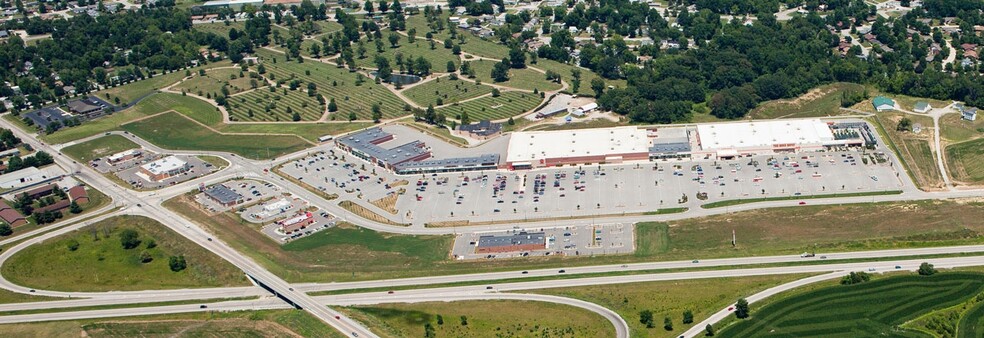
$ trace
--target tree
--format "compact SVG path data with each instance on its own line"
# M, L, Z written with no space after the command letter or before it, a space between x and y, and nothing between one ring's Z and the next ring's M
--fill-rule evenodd
M502 94L501 93L498 89L499 88L493 88L491 93L492 97L498 97Z
M507 124L510 125L514 125L515 123L515 122L511 116L507 121Z
M491 71L491 76L495 82L504 82L509 80L508 71L509 69L508 62L504 62L500 61L494 65ZM507 59L503 61L508 61Z
M169 264L170 270L174 272L178 272L184 270L187 266L186 260L182 254L178 256L169 256Z
M866 282L870 280L870 276L868 273L861 271L857 272L851 272L847 275L842 278L840 282L843 285L851 285Z
M462 112L460 117L460 121L462 125L467 125L471 123L470 118L467 112Z
M521 69L526 67L525 63L526 59L525 53L517 46L510 49L509 53L510 67L516 69Z
M8 236L14 233L10 225L6 223L0 223L0 236Z
M292 121L297 122L301 120L301 116L299 113L295 112L293 112L292 117ZM288 107L288 111L290 108L291 107Z
M647 328L653 328L656 326L654 325L653 312L650 310L644 310L639 313L640 319L640 323L645 324Z
M687 324L693 323L694 316L692 311L688 309L683 312L683 318L682 323Z
M449 73L453 73L457 71L457 68L454 62L452 61L448 61L446 65L446 71Z
M357 116L355 112L354 111L350 111L348 117L350 122L356 120L357 118Z
M714 336L715 334L713 326L711 324L707 324L705 327L705 336Z
M437 324L439 325L443 325L444 323L443 317L441 315L437 315Z
M78 214L82 212L83 211L76 201L72 201L69 207L69 211L73 214Z
M396 33L390 33L388 37L388 39L390 43L392 48L394 48L398 47L400 36Z
M373 119L375 123L379 123L382 117L381 107L378 103L374 103L371 108L372 112L372 119Z
M368 16L372 16L374 11L373 4L371 1L365 1L363 9L366 11Z
M744 319L749 317L750 311L749 304L747 300L742 298L736 302L735 307L735 314L738 319Z
M139 235L136 230L130 229L126 229L121 232L120 237L121 244L124 249L130 249L135 248L140 245L141 241L139 239Z
M142 251L140 255L141 262L144 263L148 263L154 260L151 254L147 251Z
M730 88L722 90L714 94L708 104L711 109L711 114L719 118L732 119L737 119L745 116L751 108L755 107L757 101L753 93L744 88Z
M76 240L74 239L70 239L66 244L67 249L70 251L75 251L79 249L80 243Z
M918 274L920 275L927 276L935 274L937 271L933 265L927 262L923 262L920 266L918 270Z
M155 240L151 239L149 239L146 243L146 248L149 249L155 248L157 245Z
M596 98L600 98L603 94L605 89L605 82L601 78L597 77L590 80L591 88L594 92Z
M905 117L903 117L899 122L897 126L897 131L911 131L912 129L912 122L909 118Z
M467 317L463 315L461 317L460 315L460 320L461 326L467 326L468 324Z
M431 338L436 337L435 329L434 328L432 324L428 322L429 323L425 323L424 327L425 333L424 337L427 338Z
M581 82L581 71L578 69L572 69L571 71L572 75L571 90L573 93L577 93L579 90Z
M338 110L337 105L334 98L331 98L327 106L327 108L329 112L334 112Z
M664 319L664 329L667 331L672 331L673 329L673 323L670 317L668 316L667 315Z

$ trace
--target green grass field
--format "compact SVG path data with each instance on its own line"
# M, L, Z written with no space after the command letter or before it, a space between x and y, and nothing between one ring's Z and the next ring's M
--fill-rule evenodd
M304 89L290 90L285 86L281 88L266 87L236 95L229 98L231 106L228 110L232 121L270 122L292 122L293 113L298 113L303 121L316 121L326 112L325 106L321 105L314 96L310 96Z
M226 87L231 95L251 89L250 79L247 72L243 72L238 68L209 69L204 76L199 76L197 72L193 72L193 77L173 87L176 90L183 90L189 93L197 94L204 97L207 93L214 97L221 94L221 88ZM258 86L263 84L258 80Z
M302 139L295 136L286 136L268 135L262 136L263 141L259 143L256 135L238 135L218 134L200 125L178 113L171 112L159 115L122 126L123 129L163 148L177 150L197 150L228 151L245 157L257 159L262 158L270 158L294 152L310 145Z
M768 201L795 200L803 200L823 198L853 197L868 196L891 195L900 194L903 192L899 190L894 190L890 191L878 191L851 193L838 193L796 196L769 197L727 200L720 201L703 204L701 207L706 209L717 208L750 203L754 203Z
M973 184L981 183L984 179L984 147L984 138L951 145L945 148L945 158L950 175L955 180Z
M984 337L984 297L978 295L975 305L964 314L959 322L957 331L960 337L975 338Z
M849 112L841 112L840 107L842 94L846 92L861 93L865 90L863 85L848 83L835 83L818 87L794 99L783 99L764 102L750 112L750 116L755 119L795 118L816 117L850 114Z
M486 96L459 104L454 104L440 107L436 112L446 114L449 118L454 118L464 112L468 113L469 117L472 121L485 120L496 120L505 119L525 113L537 107L542 101L539 95L535 95L531 93L512 91L502 92L499 97Z
M425 107L431 104L438 108L437 99L441 99L444 106L491 93L493 88L489 86L477 84L472 81L462 79L452 80L448 77L442 77L437 79L421 84L405 90L402 94L412 100L418 105Z
M159 93L148 97L135 106L108 116L85 122L78 127L64 128L52 134L42 136L41 138L48 143L53 144L63 143L99 134L108 131L120 129L120 125L133 120L169 110L215 110L216 108L203 101L175 94Z
M308 60L303 63L298 63L294 61L286 62L283 54L274 52L264 49L258 49L256 54L263 58L263 63L268 72L264 76L273 81L288 80L293 77L303 82L300 88L305 89L308 82L316 83L317 92L323 95L327 100L335 99L339 111L331 114L330 118L340 121L347 121L349 112L355 112L359 120L367 120L371 118L371 108L374 103L378 103L385 119L408 115L410 113L403 110L405 103L389 90L367 78L361 85L356 86L357 73L352 73L345 69L340 69L333 65Z
M601 285L536 290L535 293L561 296L579 299L603 306L616 312L624 318L631 328L631 337L676 337L690 328L693 324L683 324L682 313L687 310L693 311L694 323L698 323L710 315L741 297L756 293L771 287L806 277L806 275L778 275L776 276L754 276L738 278L724 278ZM660 327L649 329L639 321L639 313L644 310L653 311L657 324L661 324L664 317L670 317L674 324L671 332Z
M77 232L69 233L27 248L11 257L2 267L3 276L14 283L41 289L68 291L100 291L216 287L249 285L238 269L151 219L133 216L119 216L95 223ZM124 250L120 240L120 233L126 229L136 230L140 235L141 244L136 248ZM169 256L185 255L189 268L179 272L172 272L168 265ZM142 263L140 258L143 252L148 252L153 259L150 263ZM77 250L71 251L67 245L74 240L79 243ZM151 241L156 242L156 247L146 248Z
M108 135L70 146L62 149L62 152L81 162L86 162L93 159L113 154L119 152L140 147L139 145L120 135Z
M433 327L437 337L613 337L614 329L610 323L602 317L589 311L564 305L548 303L547 302L511 301L475 301L439 302L408 304L384 304L373 306L342 308L345 312L372 328L383 337L424 337L424 325L429 323ZM467 317L467 325L462 325L461 316ZM440 325L436 316L441 316L444 322Z
M584 96L594 96L595 92L591 88L590 83L595 78L599 78L600 76L588 69L562 63L552 60L540 58L536 64L531 64L530 67L545 70L552 70L560 74L563 81L567 82L569 86L568 91L573 89L569 87L572 80L572 70L576 69L581 71L581 86L576 94ZM610 86L624 88L626 85L626 80L620 80L604 79L606 86Z
M0 324L0 331L4 332L4 337L21 338L45 337L52 338L105 337L287 337L338 338L345 336L302 310L264 310L262 311L243 311L223 312L219 311L161 315L45 322L39 323Z
M984 274L952 272L928 276L897 276L849 286L834 286L777 300L764 305L753 306L750 318L736 322L720 331L718 337L857 337L866 336L921 337L925 335L916 332L899 330L897 326L922 314L958 304L984 291Z
M368 41L364 38L361 40L367 51L365 58L359 59L357 54L355 60L357 65L361 67L376 68L375 61L375 56L380 55L388 59L395 72L399 72L399 66L396 65L395 56L398 53L402 54L403 60L411 60L419 57L423 57L431 63L431 68L432 72L446 72L446 66L447 62L452 61L457 67L460 63L459 56L452 54L452 50L443 48L443 41L435 41L435 49L430 49L430 42L423 38L423 34L418 33L416 42L411 43L406 36L401 35L399 43L396 48L392 48L387 38L389 34L388 32L384 34L384 45L382 53L378 53L376 48L375 41ZM353 44L353 51L358 48Z
M106 100L112 103L116 103L116 97L120 100L119 104L123 104L128 103L135 99L159 89L175 83L185 77L185 70L179 70L171 73L154 75L154 77L131 83L116 87L110 88L94 93L93 95ZM206 69L218 67L224 67L232 64L228 61L222 61L204 65L198 67L190 68L190 72L197 73L199 69Z
M984 136L984 119L973 121L963 120L959 114L947 114L940 118L940 124L942 125L941 136L944 140L954 143L966 141Z
M496 62L487 60L473 60L469 61L470 65L475 71L476 78L484 83L495 84L512 88L528 90L551 91L561 88L561 84L546 80L546 75L528 68L522 69L509 69L509 79L504 82L494 82L491 76L491 70ZM581 85L588 85L588 82ZM564 78L564 73L560 75Z

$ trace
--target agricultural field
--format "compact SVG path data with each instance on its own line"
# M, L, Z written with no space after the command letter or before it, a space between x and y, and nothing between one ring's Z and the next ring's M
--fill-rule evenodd
M337 338L345 336L306 312L297 310L265 310L261 311L241 311L225 312L217 311L115 318L92 319L36 323L0 324L0 332L4 332L4 337L19 338L48 337L53 338L102 337L288 337Z
M443 48L443 41L434 40L434 49L431 49L430 43L419 32L415 42L409 42L408 37L400 35L400 39L399 44L395 48L391 46L387 38L390 33L386 32L382 40L384 42L382 52L378 52L375 41L367 41L364 37L360 42L364 44L366 51L365 58L359 58L356 53L355 58L356 64L360 67L376 68L375 63L375 56L380 55L388 59L395 73L399 72L399 67L396 63L395 56L397 53L402 54L403 60L412 60L422 56L431 63L431 68L432 72L446 72L446 66L448 61L453 62L456 66L460 65L460 58L456 55L452 54L451 50ZM359 48L354 45L352 50L355 51Z
M258 142L258 135L226 134L220 134L201 125L179 113L172 112L163 114L121 126L123 130L130 132L150 142L163 148L177 150L188 150L225 151L235 153L244 157L257 159L264 158L270 158L294 152L308 147L310 143L298 137L290 135L262 135L263 142Z
M794 336L798 337L863 336L889 336L920 337L924 335L913 331L900 330L900 325L923 314L957 305L984 292L984 275L977 273L944 272L931 276L908 275L891 277L848 286L844 285L833 286L776 300L766 304L753 306L750 318L736 322L720 330L718 337L781 337Z
M794 99L782 99L764 102L752 110L749 114L753 119L802 118L811 117L820 117L853 114L840 110L842 96L846 93L862 93L866 88L862 85L851 83L835 83L815 88Z
M951 145L945 148L945 159L947 162L947 168L953 180L962 182L968 184L978 184L984 182L984 139L977 139L970 141L964 142Z
M432 104L436 107L442 106L437 103L438 98L442 100L443 105L447 105L481 96L491 93L493 88L489 86L478 84L473 81L461 79L456 80L452 80L448 77L441 77L425 83L417 85L403 91L403 95L414 101L417 105L425 107Z
M919 116L907 114L904 117L910 119L913 124L918 123L922 125L924 129L918 134L908 131L899 131L895 128L903 117L903 113L891 112L882 112L875 115L875 120L882 126L883 130L880 134L887 137L898 151L901 158L905 163L909 172L918 186L922 189L942 189L943 183L932 147L932 129L933 123L931 118L924 116Z
M546 75L530 68L509 70L509 79L504 82L494 82L491 76L491 72L493 67L496 62L487 60L470 60L469 64L475 72L476 78L484 83L494 84L518 89L527 90L550 91L560 89L563 85L546 80ZM582 86L586 85L590 87L589 83L582 83ZM564 77L563 72L560 76Z
M739 298L744 297L781 284L807 277L806 275L778 275L776 276L756 276L736 278L725 278L636 283L586 286L536 290L535 293L553 295L574 298L594 303L615 311L626 320L631 330L630 337L676 337L718 310L727 306ZM645 310L652 311L659 327L649 328L639 320L639 313ZM670 317L673 322L673 330L666 331L660 326L664 317ZM689 310L693 313L693 323L682 323L682 313Z
M293 77L303 82L299 88L306 90L308 82L315 83L317 92L323 95L326 100L334 99L338 107L338 111L329 115L329 120L347 121L349 112L355 112L359 120L371 120L371 109L373 104L379 104L384 118L388 119L407 115L410 113L403 110L405 103L397 96L381 85L376 84L365 76L361 84L357 84L357 80L360 75L332 65L308 60L302 64L295 61L285 62L283 54L263 49L257 51L257 55L263 58L263 63L267 71L264 76L273 81L285 80L288 84Z
M424 337L425 325L430 324L438 337L513 337L526 336L549 337L614 337L614 329L610 323L602 317L594 313L583 309L557 304L527 301L484 300L479 301L436 302L409 304L385 304L344 308L343 311L372 328L383 337Z
M249 285L241 271L206 250L175 233L152 219L136 216L117 216L90 225L80 231L69 233L27 248L15 254L0 268L5 278L16 284L42 289L65 291L114 291L235 286ZM136 247L124 249L121 235L127 230L137 231L139 240ZM169 257L183 255L187 262L187 268L178 272L169 269Z
M80 162L86 162L94 159L123 151L141 147L123 136L113 134L101 137L67 147L61 151Z
M505 91L498 97L486 96L459 104L446 105L435 110L439 113L444 113L450 118L455 118L463 112L467 112L470 119L474 121L483 120L500 120L519 115L532 110L536 108L542 101L539 95L535 95L531 93L512 91Z
M230 95L236 94L247 90L252 89L249 73L241 71L238 67L236 68L226 68L212 69L208 70L204 76L200 76L197 72L193 72L192 78L183 81L172 88L173 90L183 91L205 97L208 93L212 97L222 95L221 88L226 87ZM263 86L262 79L256 79L257 86Z
M290 90L286 87L279 88L273 87L266 87L229 97L229 107L230 120L235 121L266 122L291 122L294 113L300 114L301 121L315 121L321 118L326 111L326 107L320 104L314 96L309 95L306 91L299 88L295 90Z

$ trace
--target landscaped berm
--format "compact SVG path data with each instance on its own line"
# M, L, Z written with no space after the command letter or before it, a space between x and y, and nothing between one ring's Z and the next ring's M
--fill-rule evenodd
M859 284L833 286L780 299L756 309L753 303L751 317L724 328L717 336L723 337L968 337L981 337L984 331L980 317L972 318L981 313L984 288L984 274L967 272L946 272L928 276L911 275L891 277ZM915 322L942 312L953 312L935 325L911 328L903 324L918 318ZM958 328L948 333L947 327ZM932 330L933 335L925 335Z
M248 285L244 275L235 267L196 244L184 238L152 219L136 216L117 216L100 221L80 229L28 247L12 256L2 267L2 275L14 284L45 290L72 291L115 291L240 286Z

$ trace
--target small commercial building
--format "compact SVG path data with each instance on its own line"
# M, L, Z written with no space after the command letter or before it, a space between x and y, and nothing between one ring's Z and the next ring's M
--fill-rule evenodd
M290 234L296 231L304 229L307 226L314 223L314 218L312 212L302 212L302 213L286 219L276 222L280 227L281 231L286 234Z
M542 232L532 233L520 232L516 234L501 236L495 236L491 235L481 236L477 242L476 253L482 254L493 253L522 252L527 251L542 250L546 249L547 243L546 235Z
M415 174L454 172L490 170L498 169L499 158L499 154L485 154L475 157L467 157L443 159L432 159L420 161L406 162L395 166L394 171L398 174L408 175Z
M72 114L86 116L94 115L101 112L102 108L99 104L91 100L87 99L76 100L70 101L66 104Z
M125 151L119 152L111 155L107 157L107 163L114 164L134 159L141 157L143 153L141 149L131 149Z
M216 184L205 190L206 197L219 204L225 207L230 207L238 204L243 203L243 196L223 184Z
M890 111L895 110L895 102L887 97L882 96L878 96L873 99L872 103L874 107L877 112Z
M645 160L649 159L649 143L646 130L633 127L617 127L613 128L604 128L552 131L514 132L509 141L506 165L512 169L526 169L573 164L606 163L620 163L624 161Z
M571 113L576 116L581 117L579 116L583 116L588 113L595 110L599 107L597 103L592 102L579 107L574 109Z
M169 156L146 164L140 167L138 174L149 181L160 181L186 172L190 170L189 164L185 161L180 159L175 156Z
M458 130L463 133L467 134L472 137L485 138L497 135L502 132L502 123L496 123L486 120L476 123L459 126Z

